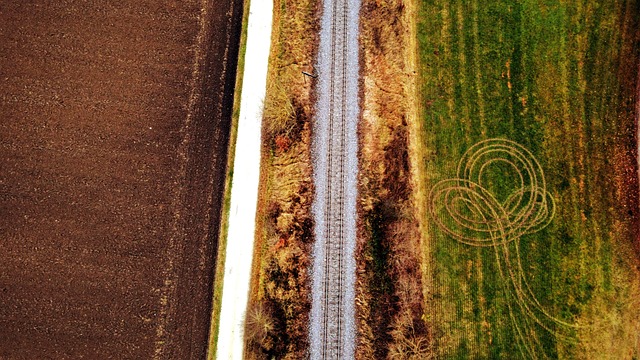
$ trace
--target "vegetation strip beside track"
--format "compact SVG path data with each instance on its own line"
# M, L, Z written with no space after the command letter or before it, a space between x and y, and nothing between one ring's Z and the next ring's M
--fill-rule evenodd
M359 131L360 156L358 215L359 219L358 240L356 255L358 264L356 297L358 329L358 345L355 358L362 359L382 358L427 359L433 351L430 331L425 320L425 304L422 292L420 236L418 221L421 217L417 163L414 159L416 151L416 139L420 133L416 120L415 100L416 90L416 53L415 31L416 5L414 1L385 1L365 0L362 4L361 20L362 116Z
M312 198L310 139L311 116L313 107L312 94L313 79L302 74L303 71L313 74L317 46L318 20L318 3L314 0L287 1L275 0L274 7L272 42L263 119L261 170L256 233L256 240L250 299L245 330L245 355L247 359L279 358L290 359L304 359L308 353L308 320L310 303L308 270L310 263L309 253L313 236L310 210Z

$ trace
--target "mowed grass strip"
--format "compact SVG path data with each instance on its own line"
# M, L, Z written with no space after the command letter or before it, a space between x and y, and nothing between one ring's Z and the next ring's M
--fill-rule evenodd
M519 306L520 294L500 275L506 264L497 257L495 247L479 247L462 244L439 229L432 218L425 219L426 259L431 259L426 283L430 321L434 327L438 358L629 358L640 356L638 345L640 291L637 253L633 250L638 220L635 151L636 142L633 103L638 100L634 91L637 79L637 23L640 13L638 1L565 2L555 1L423 1L419 3L418 30L422 103L424 175L428 190L440 180L456 177L456 168L465 151L482 140L497 138L512 140L530 151L543 169L547 188L556 205L556 214L547 227L517 239L522 276L513 281L534 294L541 311L528 311ZM516 187L517 174L506 166L490 167L484 182L498 194L507 194Z

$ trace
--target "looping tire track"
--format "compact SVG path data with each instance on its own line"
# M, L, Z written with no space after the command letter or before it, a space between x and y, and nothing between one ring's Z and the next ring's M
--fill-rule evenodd
M536 325L553 334L558 339L570 342L576 341L569 331L583 326L565 321L552 315L540 302L527 281L521 261L519 240L521 236L539 231L548 225L555 215L555 202L547 190L542 168L531 152L519 144L506 139L488 139L475 144L465 152L458 165L456 178L442 180L433 187L429 195L429 210L433 219L442 232L468 246L493 248L500 280L507 302L510 320L518 338L520 351L525 358L537 358L546 357L542 344L531 327ZM518 182L511 193L504 199L499 199L482 181L491 164L504 163L516 172Z

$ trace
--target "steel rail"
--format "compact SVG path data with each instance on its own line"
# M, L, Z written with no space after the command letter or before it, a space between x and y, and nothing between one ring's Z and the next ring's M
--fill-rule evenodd
M321 355L322 359L338 359L342 357L343 351L343 315L342 308L344 298L343 294L344 270L343 254L345 234L344 229L344 211L346 131L346 115L347 101L346 97L347 79L347 25L348 5L346 0L332 0L333 10L331 32L331 55L329 119L329 132L326 175L327 183L325 210L326 219L324 228L325 244L324 275L322 292L323 300L322 338L323 342Z

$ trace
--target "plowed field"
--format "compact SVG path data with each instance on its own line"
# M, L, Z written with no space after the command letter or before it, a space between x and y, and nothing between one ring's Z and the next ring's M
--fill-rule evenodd
M203 358L206 349L221 193L223 185L242 6L241 1L109 1L5 2L0 6L0 359L134 359L157 358L186 359Z

